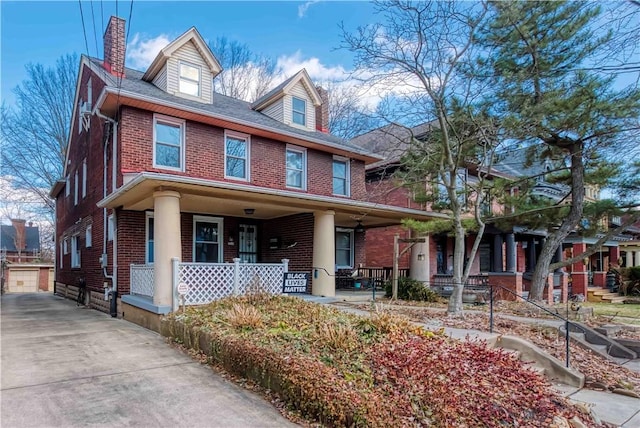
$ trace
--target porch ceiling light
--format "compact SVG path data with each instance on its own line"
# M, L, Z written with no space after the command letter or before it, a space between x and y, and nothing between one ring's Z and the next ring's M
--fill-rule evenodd
M255 213L255 209L253 208L246 208L245 207L244 212L247 215L251 215Z
M357 233L361 233L365 232L365 229L361 222L361 220L359 220L358 219L357 224L354 230Z

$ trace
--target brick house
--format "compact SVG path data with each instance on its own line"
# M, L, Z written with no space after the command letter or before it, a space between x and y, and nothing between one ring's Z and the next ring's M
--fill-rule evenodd
M369 202L365 186L365 165L378 161L378 156L327 133L327 93L315 87L304 69L252 104L212 92L212 80L223 70L196 29L192 28L163 48L145 72L124 68L125 21L112 16L104 36L104 60L81 57L64 178L51 189L57 205L57 266L56 289L72 298L81 278L86 281L91 305L106 311L110 303L112 315L140 311L160 315L176 308L178 282L190 287L185 300L195 303L222 287L227 294L237 285L238 265L262 280L269 276L280 286L282 269L312 272L311 292L316 295L334 295L336 268L353 268L364 261L364 234L354 232L357 225L372 227L396 224L405 216L428 220L433 213Z
M535 265L547 232L516 226L508 230L501 230L488 223L475 258L471 263L469 283L475 285L491 282L511 289L519 294L528 291L530 283L529 279ZM366 166L366 186L370 199L385 204L426 211L431 209L430 205L416 203L409 190L393 180L393 173L401 167L400 160L409 148L411 139L424 140L434 125L431 121L411 128L396 124L390 124L354 138L351 143L378 154L384 159ZM436 286L446 286L451 280L454 240L447 233L427 235L426 242L416 244L402 256L399 262L400 267L410 268L411 277ZM366 231L365 259L368 266L390 266L393 262L393 236L397 234L404 239L412 238L411 231L396 224L381 228L371 228ZM556 298L566 296L567 278L562 269L550 275L546 298L553 301L555 289ZM487 179L499 178L512 179L523 176L523 168L507 167L519 162L511 155L508 163L495 165ZM467 164L459 174L461 190L472 182L477 181L477 165ZM537 190L551 196L563 195L563 189L558 189L548 183L540 182ZM490 201L481 208L489 213L500 213L503 208L495 201ZM465 242L465 253L469 253L476 237L471 232ZM566 246L558 249L555 259L560 260L563 255L563 249L572 248L573 243L567 242ZM545 168L544 164L530 168ZM533 170L525 173L533 175Z

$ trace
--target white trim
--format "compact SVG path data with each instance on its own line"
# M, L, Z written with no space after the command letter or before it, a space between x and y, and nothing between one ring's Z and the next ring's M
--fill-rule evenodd
M287 188L296 189L306 191L307 189L307 149L302 147L288 144L285 151L285 184ZM287 159L287 153L288 151L299 153L302 155L301 187L290 186L287 182L287 174L288 170Z
M235 131L225 130L224 133L224 178L234 180L250 182L251 178L250 172L251 168L251 139L249 134L240 133ZM232 176L227 174L227 139L228 137L239 140L244 140L246 144L245 153L245 177L240 177Z
M222 263L224 259L223 245L224 231L224 221L222 217L216 217L195 215L193 216L192 239L192 261L197 263L196 256L196 223L201 222L216 223L218 226L218 243L217 241L218 249L218 262Z
M65 177L65 197L71 196L70 195L70 178L68 174Z
M115 230L115 221L114 214L110 214L108 217L107 238L108 241L112 241L114 240Z
M350 174L351 176L350 165L350 159L345 157L334 155L332 161L332 193L334 196L345 197L351 197L351 179ZM336 193L333 185L334 174L333 176L333 166L334 162L341 162L345 164L345 194Z
M354 229L348 228L335 227L334 239L335 241L335 234L339 232L345 233L349 233L350 239L350 249L349 247L350 255L350 265L337 265L337 253L338 249L336 243L334 242L335 249L336 253L334 256L336 259L336 269L353 269L355 262L355 244L354 237L355 239Z
M82 198L85 198L87 193L87 162L86 158L83 159L82 172Z
M81 268L81 252L80 239L79 234L76 234L71 237L71 261L70 268Z
M346 199L342 197L327 196L255 186L239 183L223 182L191 177L153 172L142 172L137 174L122 186L101 200L96 203L99 208L107 207L112 202L138 185L148 180L163 181L169 183L195 185L207 188L214 188L273 196L279 196L326 204L334 204L338 207L342 206L366 210L379 210L390 211L420 218L424 217L445 219L449 218L446 214L415 209L400 207L365 201Z
M152 263L154 262L149 260L149 224L149 220L150 218L154 218L154 212L152 211L148 211L146 212L145 213L145 263L148 264L154 264ZM154 221L154 239L155 237L155 219ZM155 244L155 238L154 241L154 246ZM154 252L154 257L155 255L155 250Z
M85 248L89 248L92 247L92 225L90 224L86 226L85 233Z
M199 98L203 97L202 96L202 67L198 65L182 60L178 60L178 92L181 94ZM181 73L181 66L183 65L196 69L198 72L198 80L196 81L191 79L187 77L183 77ZM195 95L182 91L180 85L182 79L190 83L197 83L197 94Z
M186 146L185 142L186 122L185 120L154 113L153 118L153 166L154 168L185 172L185 156ZM179 161L180 163L179 167L175 167L157 164L156 159L156 125L160 123L171 126L178 126L180 129L180 157Z

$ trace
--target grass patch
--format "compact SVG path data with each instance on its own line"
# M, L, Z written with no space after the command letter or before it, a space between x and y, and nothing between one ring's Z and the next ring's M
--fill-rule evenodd
M589 419L578 409L551 391L545 379L528 369L506 352L486 348L482 343L462 342L417 327L406 319L383 312L375 312L369 317L356 316L322 305L284 296L251 296L246 298L230 298L204 306L187 308L186 313L172 313L164 322L163 333L194 349L199 349L231 372L254 381L275 392L290 406L308 418L330 426L433 426L437 427L478 426L496 427L507 426L547 427L563 418L569 420L576 416L585 421Z

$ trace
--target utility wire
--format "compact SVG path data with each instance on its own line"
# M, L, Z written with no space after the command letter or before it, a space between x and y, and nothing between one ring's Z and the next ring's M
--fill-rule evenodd
M90 5L91 3L91 11L93 30L94 37L96 52L96 58L100 57L99 56L99 50L97 34L97 30L95 22L95 17L94 13L93 0L91 0Z
M89 51L87 38L86 31L85 22L84 20L82 7L81 0L78 0L80 11L82 25L86 51L88 56L90 57Z

